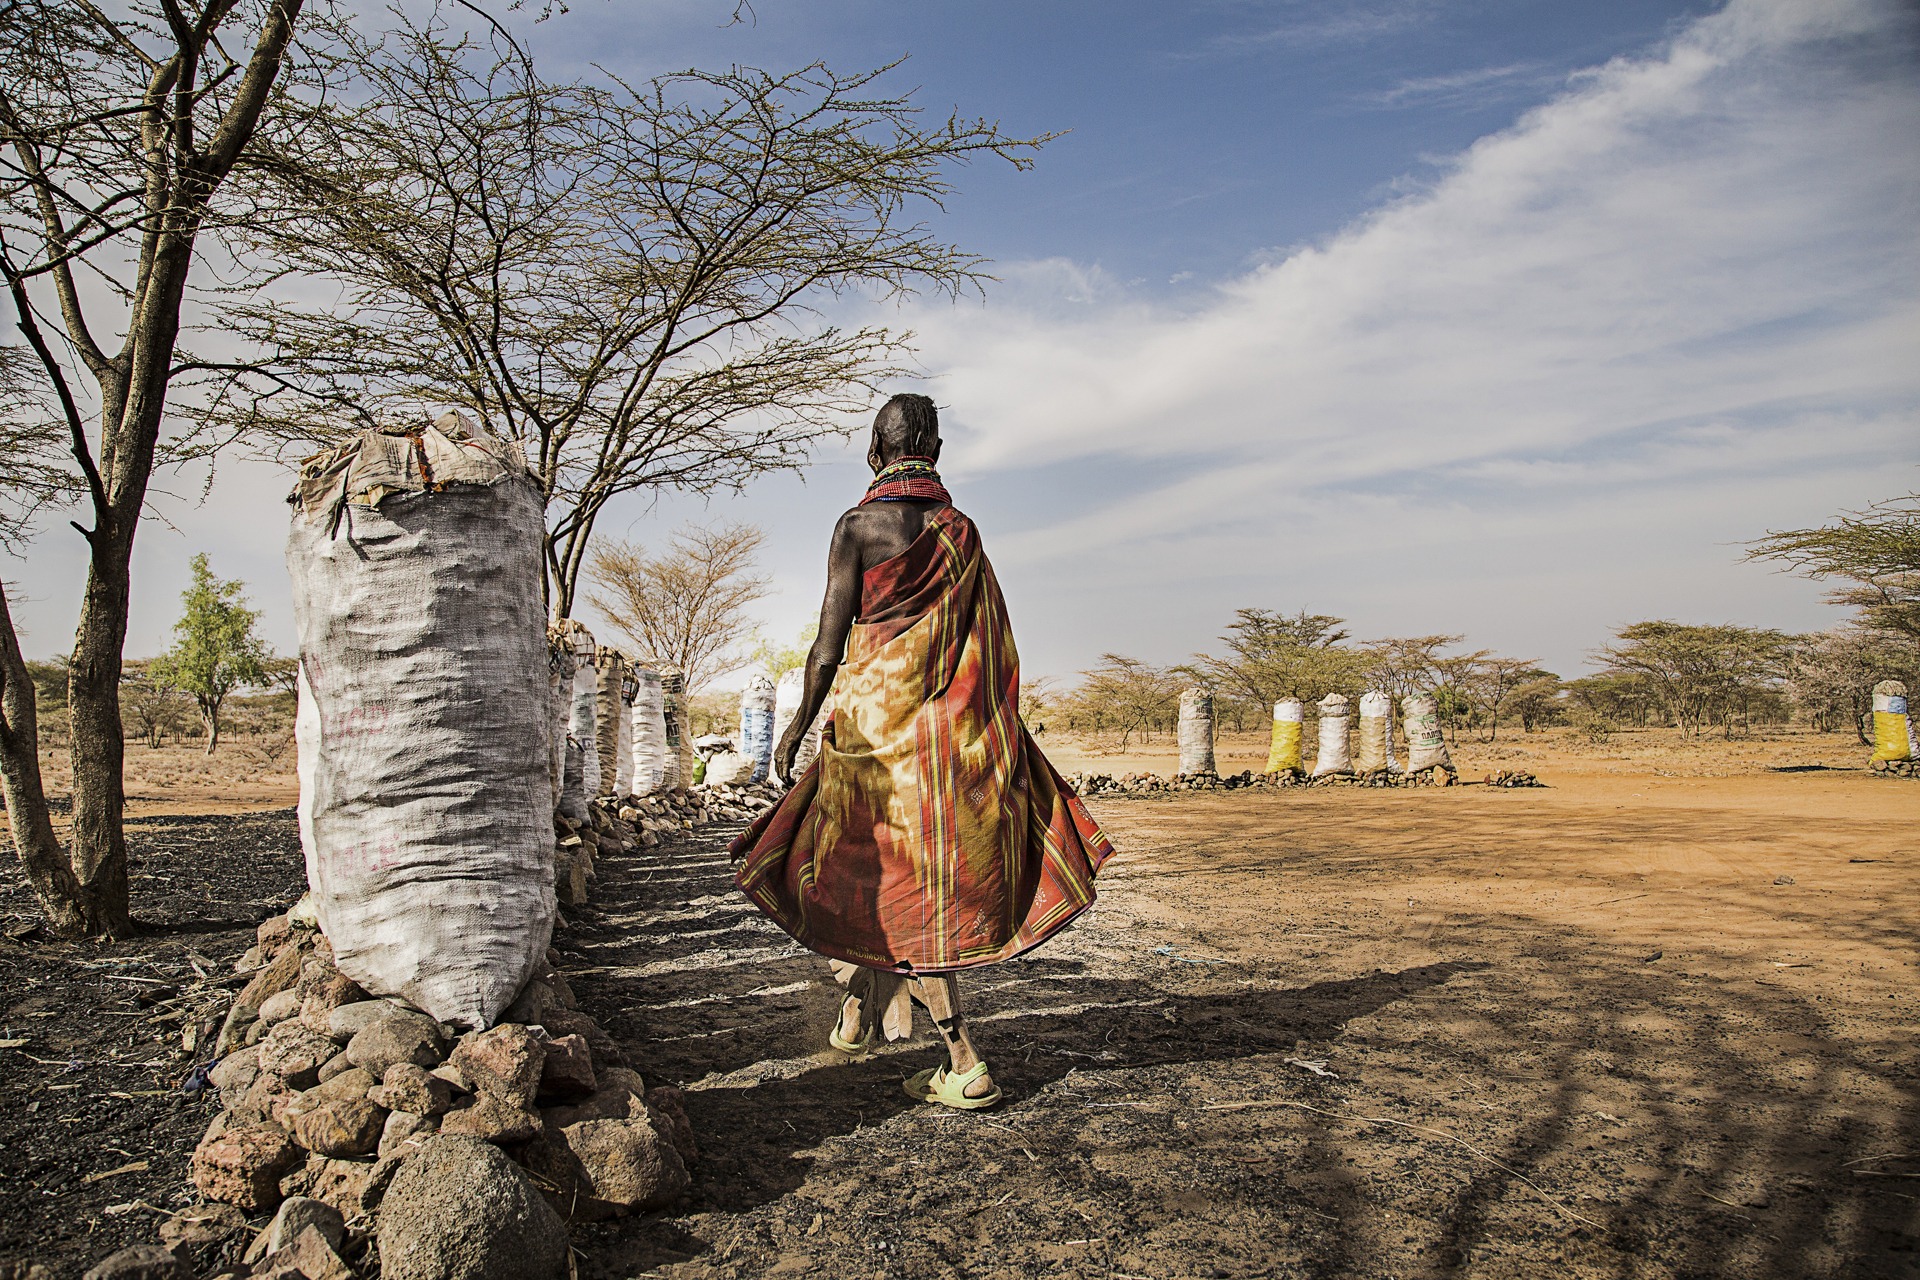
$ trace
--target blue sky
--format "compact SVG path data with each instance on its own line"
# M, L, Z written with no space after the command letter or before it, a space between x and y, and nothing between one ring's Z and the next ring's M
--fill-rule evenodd
M860 304L916 331L928 389L945 408L951 487L988 536L1030 674L1069 675L1110 650L1171 662L1210 645L1237 606L1304 608L1346 616L1361 637L1444 631L1575 674L1612 627L1654 616L1811 629L1838 621L1815 585L1738 563L1740 541L1920 485L1920 97L1911 9L1888 0L1736 0L1731 4L1420 1L982 4L759 0L749 21L726 26L727 4L580 1L530 33L549 69L588 56L629 76L734 62L780 69L819 59L844 70L912 56L891 78L931 111L988 115L1019 134L1066 130L1025 174L996 163L963 169L941 232L997 262L984 300ZM207 549L219 573L247 578L277 644L290 644L275 475L261 463L228 464L205 506L170 500L142 537L131 654L162 648L189 556ZM630 505L602 523L612 534L654 540L686 518L752 519L770 532L768 630L790 636L818 604L826 532L862 485L857 455L828 450L806 478L763 481L743 498ZM54 525L11 579L30 654L63 646L77 596L78 540Z

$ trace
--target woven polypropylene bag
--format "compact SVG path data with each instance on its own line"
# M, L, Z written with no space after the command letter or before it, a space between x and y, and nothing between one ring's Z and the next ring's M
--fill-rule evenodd
M600 795L601 766L598 745L598 674L596 664L598 647L591 632L576 620L571 626L578 667L575 674L569 733L581 746L583 754L583 792L589 801Z
M1319 777L1352 772L1349 744L1350 700L1342 694L1335 693L1325 696L1316 706L1318 717L1318 750L1311 776Z
M668 774L668 760L662 684L659 673L643 666L633 670L636 686L631 725L632 795L649 796L666 789Z
M768 774L772 751L776 694L773 682L762 676L754 676L742 693L740 707L740 729L741 751L752 763L750 780L756 782L764 781Z
M630 662L623 665L619 696L618 717L613 750L616 772L614 794L623 798L634 795L633 706L638 696L639 684L635 668Z
M548 627L549 750L548 755L554 810L559 813L563 804L566 770L567 726L570 720L573 678L576 667L570 636L562 627Z
M1203 689L1194 688L1183 691L1180 697L1177 727L1178 757L1178 772L1182 777L1215 773L1213 705L1211 694Z
M605 797L623 794L617 789L618 775L617 760L622 753L619 749L631 736L621 732L624 706L621 695L626 665L624 658L617 650L602 647L596 651L595 737L597 757L601 765L598 796Z
M1302 770L1302 744L1303 706L1298 700L1289 698L1276 703L1273 712L1272 740L1265 771L1269 773L1298 772Z
M1874 749L1871 759L1875 762L1895 762L1913 758L1912 738L1909 721L1907 690L1901 681L1888 680L1876 684L1872 692L1872 705L1874 725Z
M670 763L668 787L681 792L696 782L696 761L691 743L690 718L686 700L686 687L684 674L669 668L661 672L667 753Z
M1437 767L1454 771L1440 726L1436 699L1429 693L1406 694L1402 699L1403 722L1409 749L1408 772L1418 772Z
M780 674L775 686L775 708L771 734L774 748L783 739L802 702L804 673L799 667ZM792 779L779 777L773 773L770 763L769 775L784 785L791 785Z
M1378 691L1367 691L1360 700L1357 739L1353 765L1355 772L1362 775L1376 774L1388 771L1392 761L1390 746L1391 723L1390 718L1391 702L1386 694Z
M441 1021L471 1028L491 1024L544 957L554 919L550 665L541 594L543 499L515 446L475 434L453 416L405 435L369 431L303 465L286 549L300 653L299 818L313 903L340 970L373 995L402 997Z

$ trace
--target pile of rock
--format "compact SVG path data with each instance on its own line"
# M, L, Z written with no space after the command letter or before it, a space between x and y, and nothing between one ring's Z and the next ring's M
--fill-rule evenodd
M97 1280L195 1276L188 1259L216 1254L249 1228L256 1233L241 1262L215 1275L336 1280L377 1272L388 1280L545 1278L567 1275L567 1225L666 1205L683 1195L697 1150L676 1089L646 1086L615 1041L578 1007L552 952L496 1026L464 1034L397 1000L371 998L335 967L331 948L305 899L262 925L235 970L250 977L226 1015L206 1077L224 1105L191 1158L191 1177L207 1201L162 1223L162 1245L124 1249L88 1273ZM564 907L585 903L596 858L659 844L664 837L713 821L750 821L784 792L777 783L707 786L589 805L581 823L556 817L555 888Z
M1456 785L1458 780L1453 770L1444 766L1434 766L1416 771L1380 771L1368 773L1344 773L1323 775L1312 779L1308 785L1319 787L1332 786L1390 788Z
M279 1213L255 1239L246 1275L290 1277L296 1269L311 1280L349 1276L377 1253L387 1280L452 1274L438 1264L411 1266L396 1258L395 1248L423 1230L417 1200L459 1193L423 1184L411 1199L400 1191L423 1178L410 1161L457 1138L498 1152L435 1155L433 1160L491 1169L494 1184L512 1170L559 1232L561 1261L565 1256L564 1220L598 1219L670 1203L685 1191L695 1147L676 1089L646 1087L615 1041L578 1008L566 982L548 960L493 1028L463 1034L395 1000L371 999L335 967L327 940L298 909L265 922L242 963L256 969L221 1033L222 1056L207 1075L224 1106L192 1156L192 1181L208 1200L232 1209L203 1216L201 1233L236 1227L232 1213Z
M783 785L770 781L692 787L683 791L667 791L644 797L630 797L618 804L615 817L635 829L639 844L653 848L665 836L711 822L748 822L756 818L785 793Z
M1259 773L1249 771L1228 775L1203 774L1179 775L1169 778L1149 773L1133 773L1120 776L1082 773L1069 776L1068 781L1080 796L1142 796L1180 792L1252 789L1261 790L1340 786L1371 787L1448 786L1458 781L1453 772L1443 767L1434 767L1411 773L1382 772L1363 775L1351 773L1330 774L1315 778L1298 771Z
M1518 770L1503 770L1486 776L1483 781L1485 785L1493 787L1512 788L1545 787L1534 774Z
M1912 778L1920 777L1920 762L1912 759L1904 760L1888 760L1872 759L1869 764L1870 771L1874 776L1889 777Z
M555 889L562 907L577 907L587 902L596 856L616 856L628 848L655 848L664 838L713 822L746 822L756 818L783 795L786 788L772 782L699 786L620 800L600 799L587 807L587 821L576 824L556 814Z

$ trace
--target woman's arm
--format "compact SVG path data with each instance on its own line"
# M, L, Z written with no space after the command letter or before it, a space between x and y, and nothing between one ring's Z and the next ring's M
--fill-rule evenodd
M802 702L775 749L774 762L777 773L791 784L793 764L801 741L822 707L845 652L847 640L860 603L863 570L861 551L856 531L859 509L843 514L836 526L829 551L827 586L822 604L817 635L806 660Z

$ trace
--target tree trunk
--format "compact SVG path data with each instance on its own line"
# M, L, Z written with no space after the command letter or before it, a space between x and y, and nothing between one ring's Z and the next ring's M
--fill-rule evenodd
M25 664L10 617L4 589L0 587L0 796L4 797L13 844L53 932L71 937L85 932L88 923L80 905L81 893L66 852L60 845L52 827L39 768L36 691Z
M131 530L121 531L115 522L101 520L93 533L93 555L69 673L70 736L73 780L73 871L78 880L87 932L120 938L131 934L125 843L122 822L124 810L124 735L121 727L118 694L128 609Z
M205 754L210 756L214 753L220 739L220 699L202 695L197 698L202 717L206 740Z

